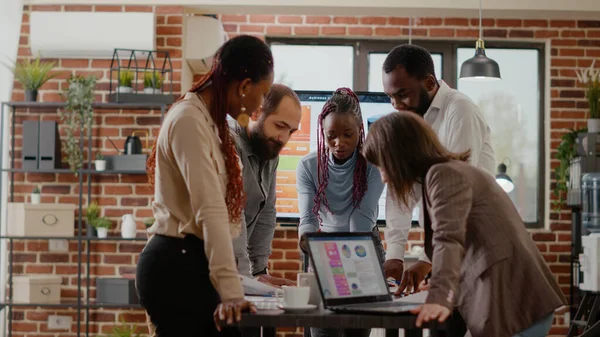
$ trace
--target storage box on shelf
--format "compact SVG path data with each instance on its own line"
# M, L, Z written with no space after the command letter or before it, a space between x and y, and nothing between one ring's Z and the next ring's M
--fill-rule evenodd
M17 303L55 304L59 304L61 301L60 287L63 279L59 276L51 275L28 275L24 276L13 276L13 295L12 302Z
M74 236L75 212L76 206L72 204L44 204L8 203L8 222L7 235L16 237L22 236L61 237L69 237Z
M96 295L97 295L96 302L98 304L123 304L127 305L134 304L139 304L139 299L135 287L135 280L130 278L98 278L96 281L96 288L97 286Z

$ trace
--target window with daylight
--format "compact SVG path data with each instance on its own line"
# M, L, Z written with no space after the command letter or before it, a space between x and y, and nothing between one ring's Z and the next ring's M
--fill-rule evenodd
M352 46L340 45L276 45L271 46L272 51L275 62L275 82L284 84L295 90L314 90L333 91L339 87L352 85L353 79L354 55L354 50Z
M411 42L427 48L432 55L437 78L466 94L479 106L491 129L497 165L504 162L508 167L507 173L516 186L509 194L527 226L533 228L543 227L544 204L544 116L543 112L545 63L544 44L501 41L490 41L486 43L486 54L500 64L502 80L489 82L471 82L458 79L461 64L474 55L474 41L418 41ZM340 86L350 87L359 92L381 93L383 90L381 68L387 53L394 47L408 41L381 41L375 40L267 38L272 48L275 60L276 81L290 85L294 90L331 91Z
M544 206L537 204L544 198L538 194L542 192L538 187L542 175L540 163L541 136L543 132L541 116L540 98L541 86L539 68L540 52L535 49L520 49L486 48L486 55L498 62L501 71L502 81L474 82L458 80L457 89L469 96L480 108L492 130L492 141L498 165L503 162L508 166L507 173L516 187L509 194L525 222L533 223L538 221L539 209ZM473 48L457 48L456 67L473 56Z

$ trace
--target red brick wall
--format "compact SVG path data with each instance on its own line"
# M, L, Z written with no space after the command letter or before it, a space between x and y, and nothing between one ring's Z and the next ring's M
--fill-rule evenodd
M156 47L170 52L173 69L173 89L176 94L180 91L182 52L183 7L110 6L25 6L19 49L19 58L30 57L29 40L29 12L34 11L109 11L156 12ZM145 175L96 175L92 182L92 201L97 201L103 210L103 215L113 219L112 234L118 235L117 225L123 214L133 213L138 223L139 234L143 236L143 219L153 215L150 208L153 191L149 186ZM87 296L77 293L77 241L70 241L68 253L49 253L47 241L15 241L14 273L31 273L55 274L63 277L61 292L63 302L74 301L78 295ZM156 136L160 125L160 111L95 110L92 144L94 152L101 151L105 154L117 154L105 136L109 136L121 150L126 137L134 130L148 130ZM76 309L15 309L13 311L13 336L76 336ZM128 274L134 273L138 254L143 249L144 242L107 242L91 243L91 285L90 298L95 299L95 278ZM16 203L28 199L34 184L41 187L43 203L68 203L77 204L79 188L78 178L71 174L28 174L16 173L14 182ZM72 74L94 74L98 79L96 90L97 101L107 102L110 60L57 59L59 76L43 86L39 95L39 101L62 101L58 93L66 88L66 79ZM93 309L90 318L90 335L107 334L121 320L145 327L145 316L141 310L128 310ZM16 142L15 155L17 159L16 166L20 167L20 147L22 143L20 121L28 119L58 120L58 115L50 110L46 112L19 110L17 115ZM73 325L69 332L48 330L46 317L53 314L73 316ZM16 82L12 100L23 100L24 92ZM87 203L87 184L84 184L84 208ZM87 247L83 245L83 259L85 263ZM85 265L83 269L83 289L85 293ZM82 325L82 330L85 334L85 320Z
M549 39L551 43L550 73L551 77L551 141L553 153L565 128L585 126L586 104L582 90L576 87L575 68L589 66L593 59L600 56L600 21L544 20L520 20L484 19L484 37L498 39ZM225 30L231 35L246 33L261 36L319 36L373 38L402 38L408 35L408 18L246 15L222 15ZM30 8L25 6L19 52L21 58L31 56L28 44L29 24L28 18L30 10L125 11L153 11L157 13L157 47L169 49L173 58L175 91L179 90L181 59L183 9L179 7L109 6L34 6ZM117 222L121 214L134 213L141 233L141 220L150 214L151 193L143 176L107 176L96 177L93 184L92 199L97 200L104 209L104 214ZM15 243L15 273L55 273L63 276L62 298L76 297L76 242L71 242L69 254L49 254L47 241L29 241ZM563 287L564 292L568 295L570 228L570 215L565 211L560 214L552 212L550 230L535 230L532 234L544 256ZM158 129L157 112L135 111L96 111L94 134L94 146L109 154L111 147L101 137L108 135L117 139L120 146L131 129L150 128L155 135ZM15 182L16 201L26 199L34 183L42 186L43 202L76 203L77 183L73 175L17 174ZM131 273L143 244L108 243L92 244L92 277ZM63 75L44 86L40 97L43 102L59 100L58 89L64 89L66 76L71 73L93 73L101 78L98 85L98 98L106 99L108 60L58 60ZM478 34L476 18L423 18L413 32L416 37L441 39L476 38ZM294 279L300 265L295 230L282 228L276 232L271 263L273 273ZM52 334L69 335L58 331L48 331L46 324L47 315L57 313L75 315L73 310L42 310L20 309L14 311L13 336L47 336ZM143 322L144 316L140 310L116 310L103 309L94 311L91 326L93 332L106 332L122 318L129 322ZM567 333L561 316L551 333L557 336ZM13 99L23 100L23 92L16 83ZM23 111L18 119L35 118L40 114ZM421 240L421 234L417 230L409 236L411 240ZM17 128L17 157L19 153L21 128ZM44 118L57 118L51 114L45 114ZM552 168L558 163L552 160Z

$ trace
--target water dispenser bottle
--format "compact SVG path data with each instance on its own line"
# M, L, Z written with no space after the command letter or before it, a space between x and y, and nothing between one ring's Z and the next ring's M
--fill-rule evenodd
M589 231L589 233L600 233L600 173L588 173L583 175L582 180L582 223L583 227Z

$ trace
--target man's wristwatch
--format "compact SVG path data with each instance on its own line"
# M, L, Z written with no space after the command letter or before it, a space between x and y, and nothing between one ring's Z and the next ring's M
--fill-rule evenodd
M267 268L264 268L264 269L258 272L253 274L254 277L256 277L260 275L264 275L268 274Z

